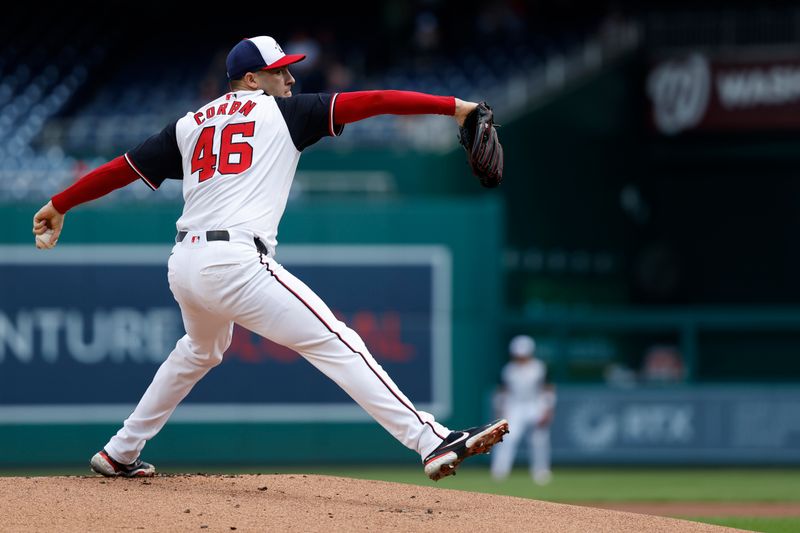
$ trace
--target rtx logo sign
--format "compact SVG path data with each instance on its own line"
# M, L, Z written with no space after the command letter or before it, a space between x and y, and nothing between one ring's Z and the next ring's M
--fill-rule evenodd
M579 448L600 450L615 446L634 445L638 447L674 445L690 443L695 436L695 411L693 405L679 404L633 404L623 405L586 403L578 406L568 414L569 434Z

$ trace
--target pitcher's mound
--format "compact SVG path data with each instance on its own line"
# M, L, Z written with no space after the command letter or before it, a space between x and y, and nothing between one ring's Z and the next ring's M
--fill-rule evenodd
M0 478L0 531L49 531L72 532L101 531L272 531L276 532L383 531L415 532L419 531L548 532L714 532L730 530L726 528L674 519L501 496L377 481L299 474L288 475L161 475L148 479L107 479L100 477L74 477Z

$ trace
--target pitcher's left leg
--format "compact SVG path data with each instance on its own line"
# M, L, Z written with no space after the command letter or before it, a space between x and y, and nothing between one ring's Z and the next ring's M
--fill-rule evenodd
M451 431L435 420L432 414L418 410L371 355L359 335L336 318L325 303L306 285L272 260L264 259L262 269L263 273L252 278L242 293L235 321L244 327L272 341L295 350L336 383L391 434L407 447L425 456L438 446Z

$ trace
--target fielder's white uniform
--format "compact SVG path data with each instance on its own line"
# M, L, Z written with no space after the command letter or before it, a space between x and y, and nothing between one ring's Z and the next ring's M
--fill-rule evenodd
M512 430L505 438L503 442L495 445L491 457L491 474L496 479L504 479L510 473L518 446L527 435L530 440L530 474L538 482L546 482L550 476L550 435L549 425L539 426L543 419L555 405L555 394L545 389L546 367L542 361L532 358L521 358L509 362L502 368L501 379L504 389L499 398L501 415L508 420L509 426Z
M137 458L146 442L158 433L180 401L209 370L220 363L231 341L234 323L296 351L334 381L399 441L425 458L451 431L435 421L431 414L417 410L370 354L362 339L337 318L314 292L274 260L279 225L302 149L328 135L339 135L343 127L333 123L336 95L304 94L277 99L259 90L230 92L181 118L125 155L126 160L148 185L155 189L167 178L182 179L185 207L177 225L180 235L167 264L170 289L180 306L186 332L157 372L138 405L104 449L118 462L129 463ZM229 240L211 240L209 230L227 230Z

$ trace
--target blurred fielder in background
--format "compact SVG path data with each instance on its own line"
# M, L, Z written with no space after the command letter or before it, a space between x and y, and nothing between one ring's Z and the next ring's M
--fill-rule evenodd
M491 474L497 480L505 479L510 473L518 446L527 435L530 443L530 473L536 484L545 485L551 480L550 455L550 425L553 419L556 400L554 385L546 383L546 365L535 356L536 345L534 339L526 335L518 335L511 340L509 347L511 359L503 368L501 374L501 383L493 398L495 411L508 420L510 427L514 428L504 442L496 446L491 457Z

